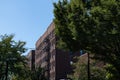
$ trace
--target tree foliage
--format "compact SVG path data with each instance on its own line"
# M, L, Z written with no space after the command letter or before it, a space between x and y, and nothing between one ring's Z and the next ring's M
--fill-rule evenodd
M0 79L4 78L3 80L5 79L6 75L7 75L9 79L9 74L11 78L12 74L13 75L21 77L25 77L26 70L25 67L27 67L26 62L26 57L21 55L26 51L26 48L24 48L25 42L21 41L16 42L14 39L13 41L14 35L1 35L0 38ZM7 70L7 73L6 72Z
M74 73L73 73L67 76L69 77L73 80L88 80L87 67L88 67L87 60L87 54L85 54L79 57L76 57L77 61L78 62L73 63L72 65L74 68ZM90 73L91 77L91 80L106 80L106 70L102 68L104 68L104 66L99 67L101 66L97 66L102 63L95 60L90 60L90 69L91 75Z
M84 16L81 15L85 15L85 12L83 6L82 7L79 3L82 1L80 0L75 1L77 2L73 1L69 2L66 0L65 0L62 2L59 1L58 4L54 4L55 9L54 10L55 18L54 20L56 28L56 33L57 35L60 39L60 44L59 44L61 47L70 49L71 51L75 51L80 49L81 47L82 49L82 46L79 40L76 39L76 36L78 36L79 35L84 36L84 33L79 34L76 30L80 29L76 27L80 27L78 25L82 24L82 23ZM77 4L77 5L75 4L76 2ZM83 38L79 39L82 40L82 39ZM75 36L73 35L77 35Z
M95 58L98 59L105 61L107 63L108 63L113 66L114 70L117 74L117 79L120 79L120 38L120 0L73 0L67 1L69 0L64 0L62 1L57 2L59 3L54 3L54 17L55 15L54 21L56 28L56 33L59 38L60 38L59 42L58 42L60 47L66 48L70 50L70 51L74 51L83 50L90 53L94 53L95 54ZM115 75L113 71L111 69L109 72L114 74Z
M31 71L31 80L47 80L45 76L45 70L43 68L39 67L33 71Z

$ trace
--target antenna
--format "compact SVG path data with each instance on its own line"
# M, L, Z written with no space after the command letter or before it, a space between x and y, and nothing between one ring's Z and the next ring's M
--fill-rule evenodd
M26 48L28 49L32 49L30 50L34 49L33 50L36 48Z

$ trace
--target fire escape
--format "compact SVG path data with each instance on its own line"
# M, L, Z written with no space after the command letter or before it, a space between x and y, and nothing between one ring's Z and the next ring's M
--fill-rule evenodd
M44 52L46 52L45 62L46 60L47 63L47 67L46 65L45 69L47 73L47 80L51 79L50 78L50 42L49 38L46 38L44 41L45 45L44 50L43 48Z

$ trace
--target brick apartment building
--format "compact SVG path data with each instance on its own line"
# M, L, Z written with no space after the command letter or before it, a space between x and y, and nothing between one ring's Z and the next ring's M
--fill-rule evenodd
M45 69L45 75L48 79L49 80L63 80L67 79L67 75L72 72L72 69L71 64L70 64L73 58L73 56L81 56L79 55L81 54L77 53L73 55L69 52L66 52L60 49L59 49L56 47L57 45L56 46L57 42L56 44L57 39L54 32L55 32L55 26L53 22L48 26L48 27L45 33L40 37L36 43L36 47L35 51L34 51L30 52L28 56L32 56L36 57L35 58L35 59L36 60L32 59L29 57L31 59L29 60L34 60L30 62L32 63L32 66L34 66L33 64L35 63L35 68L41 67ZM35 52L35 56L31 53L34 53ZM31 67L31 64L30 65Z
M49 27L48 27L46 31L40 38L36 43L36 54L35 58L36 62L35 61L35 66L38 67L40 66L46 70L45 74L48 78L48 80L58 80L67 78L67 74L70 73L70 57L68 52L65 52L57 48L56 47L56 37L54 31L55 28L54 23L51 23Z

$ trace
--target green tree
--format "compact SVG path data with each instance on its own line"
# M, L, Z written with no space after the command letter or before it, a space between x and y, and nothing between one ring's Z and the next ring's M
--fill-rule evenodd
M96 2L92 3L93 7L94 5L95 7L91 9L91 12L92 18L94 21L96 28L97 28L95 32L94 30L95 37L94 37L96 41L93 42L96 44L92 45L92 50L94 47L93 53L99 54L102 55L102 59L101 56L100 56L95 57L103 60L111 65L112 65L113 68L109 68L109 73L113 73L114 77L115 76L113 80L119 80L120 78L120 68L117 67L120 67L120 62L119 64L120 58L120 49L119 51L120 45L119 46L120 42L120 32L119 34L120 28L120 21L119 23L120 19L120 1L118 0L105 0L107 1L100 0L98 5L97 3L96 5Z
M81 1L83 0L71 0L69 3L67 0L63 0L63 2L59 1L56 5L54 2L54 14L55 18L54 21L56 28L55 26L56 30L56 33L57 35L60 39L58 43L60 45L57 45L61 48L68 49L71 51L76 51L86 49L87 44L88 46L89 40L88 42L89 38L88 40L89 36L88 38L89 35L87 34L85 29L84 27L85 25L87 29L86 23L87 25L87 21L89 16L87 14L88 12L86 8L84 7L86 6L84 2Z
M6 79L11 78L13 75L21 77L26 76L21 74L25 73L26 69L24 68L27 67L26 62L26 57L22 55L26 50L26 48L24 48L25 42L21 41L16 42L14 39L13 41L14 35L1 35L0 38L0 79L4 79L2 80Z
M33 71L31 71L31 80L47 80L45 76L45 70L43 68L39 67L37 68Z
M87 63L87 54L83 54L85 55L79 57L75 57L76 60L77 58L77 62L73 63L72 65L74 68L74 73L73 73L67 76L69 77L73 80L88 80L87 75L88 77L87 72L87 66L88 68ZM106 69L105 71L104 66L99 67L101 66L99 66L102 62L97 61L92 59L91 61L90 59L90 68L91 76L91 80L106 80Z
M119 80L120 78L120 49L119 51L120 45L119 46L120 42L120 0L74 0L66 1L68 0L64 0L62 1L57 2L59 3L54 3L54 17L55 15L54 21L56 29L56 33L57 35L60 39L58 43L59 43L59 47L61 47L69 49L71 51L76 51L83 50L89 53L94 53L96 59L102 60L109 64L113 66L114 69L109 69L109 72L115 75L117 74L119 76L115 76L116 78L112 80Z

